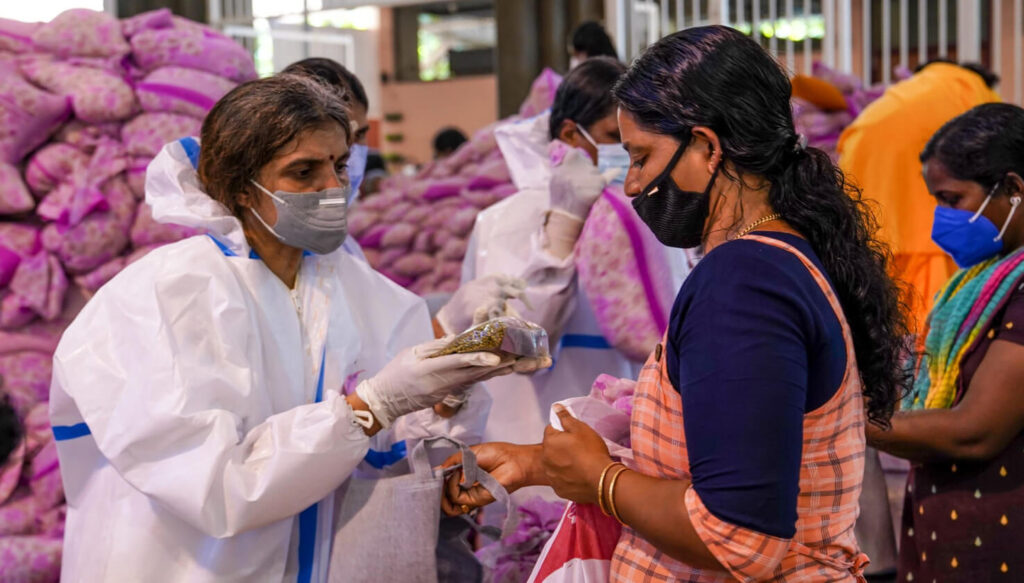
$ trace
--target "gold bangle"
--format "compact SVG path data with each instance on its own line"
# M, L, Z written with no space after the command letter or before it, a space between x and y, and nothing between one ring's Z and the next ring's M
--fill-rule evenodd
M602 513L606 516L610 516L609 512L606 508L603 495L605 481L607 474L611 468L617 465L622 465L621 462L613 461L606 466L602 472L599 480L598 489L598 494L597 498L599 507Z
M616 482L621 474L629 469L623 465L623 468L614 474L610 480L608 496L608 503L612 516L621 524L625 526L624 522L617 511L614 500L614 493Z

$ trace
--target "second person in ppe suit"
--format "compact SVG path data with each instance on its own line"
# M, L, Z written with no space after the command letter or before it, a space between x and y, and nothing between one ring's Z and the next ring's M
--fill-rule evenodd
M203 228L209 233L158 249L128 268L98 292L66 332L55 354L50 408L69 505L62 577L69 581L324 581L331 547L333 494L365 457L374 435L386 428L400 436L463 432L487 411L486 395L477 390L457 412L442 410L441 399L476 382L510 372L514 364L486 353L429 358L444 342L434 340L424 303L339 248L346 236L347 162L352 139L349 115L335 91L307 79L286 74L241 85L225 96L209 113L202 130L202 150L189 138L167 145L148 169L146 193L156 219Z
M477 280L455 297L479 305L502 295L477 284L486 278L499 291L515 285L504 273L526 280L524 317L545 327L551 339L556 366L530 376L512 375L485 383L494 403L485 431L485 439L530 444L542 437L553 402L587 394L595 378L602 374L633 379L643 363L631 360L604 340L588 298L579 285L572 251L590 209L610 181L619 189L628 169L628 156L621 146L615 104L610 89L626 69L615 59L600 57L589 59L571 71L559 87L550 113L497 130L497 139L520 192L482 212L477 219L463 266L463 283ZM472 312L453 299L436 317L447 333L455 332L470 324L465 315ZM674 270L672 288L677 290L689 269L686 252L672 249L670 259ZM548 149L556 140L572 148L560 166L550 167ZM504 297L516 297L521 294L507 292Z

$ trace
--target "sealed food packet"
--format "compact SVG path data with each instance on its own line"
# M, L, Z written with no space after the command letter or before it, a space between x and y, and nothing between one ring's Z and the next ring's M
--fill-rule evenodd
M475 352L491 352L502 356L511 355L518 357L543 358L550 356L547 331L537 325L514 316L504 316L489 320L473 327L455 337L449 345L432 356L436 357L453 354Z

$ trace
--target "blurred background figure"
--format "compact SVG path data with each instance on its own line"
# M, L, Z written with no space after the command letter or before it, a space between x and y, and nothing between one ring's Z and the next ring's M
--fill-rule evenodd
M433 140L433 147L435 160L443 159L448 157L452 154L463 144L468 141L466 135L460 130L454 127L450 127L441 130L435 136Z
M389 175L384 159L378 150L371 150L368 154L366 166L366 172L364 180L360 188L362 198L364 199L379 192L381 188L381 181L388 177Z
M619 58L612 40L602 25L594 20L583 23L574 30L569 49L571 70L587 59L592 57L607 56L617 59Z

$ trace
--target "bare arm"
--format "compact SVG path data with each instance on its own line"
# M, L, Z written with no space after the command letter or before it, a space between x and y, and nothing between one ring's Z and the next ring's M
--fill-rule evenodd
M991 344L962 401L952 408L902 412L893 416L891 429L885 431L869 424L867 434L870 445L890 454L916 462L929 462L945 460L986 460L998 455L1024 428L1024 345L997 339Z
M588 426L561 409L559 413L565 431L559 431L549 426L546 431L544 443L535 445L516 445L504 443L489 443L474 447L480 467L491 474L511 492L524 486L539 485L553 486L560 496L581 503L596 503L598 485L602 471L612 461L601 437ZM695 567L720 570L725 569L711 553L693 528L684 500L684 494L691 484L687 481L658 479L627 470L618 477L615 492L615 506L624 522L639 532L643 537L669 556ZM486 505L494 500L489 493L479 486L461 490L458 483L462 476L454 476L449 479L442 507L450 515L462 514L466 509ZM444 463L446 467L462 461L458 453ZM610 483L605 483L605 496L609 493Z
M627 470L620 476L616 485L615 498L616 507L623 521L634 529L657 548L672 558L698 568L724 571L725 567L718 561L699 537L692 523L684 501L684 494L690 486L690 481L660 479Z

